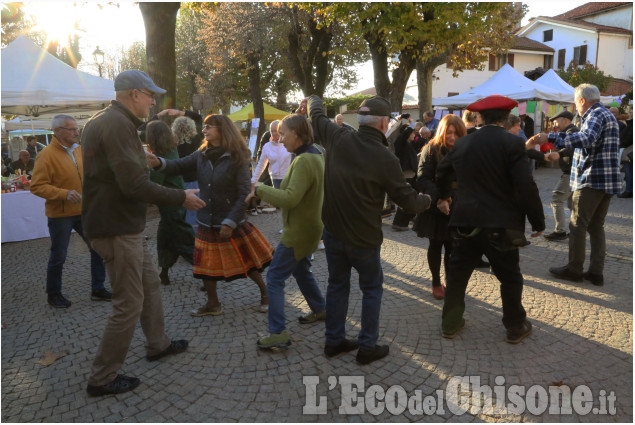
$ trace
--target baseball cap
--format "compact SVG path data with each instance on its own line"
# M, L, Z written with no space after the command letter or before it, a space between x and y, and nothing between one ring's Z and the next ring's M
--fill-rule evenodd
M494 109L511 110L519 104L516 101L507 97L499 95L490 95L467 106L466 109L470 111L474 111L476 112L485 110Z
M138 89L147 89L154 93L163 94L167 91L155 85L151 78L144 72L140 70L126 70L117 75L114 81L114 85L115 91Z
M552 118L551 117L551 121L552 121L558 118L565 118L571 121L573 121L574 116L571 112L567 111L564 111Z
M385 99L379 96L374 96L374 97L366 99L362 102L358 111L359 115L386 116L391 117L391 107L389 102Z

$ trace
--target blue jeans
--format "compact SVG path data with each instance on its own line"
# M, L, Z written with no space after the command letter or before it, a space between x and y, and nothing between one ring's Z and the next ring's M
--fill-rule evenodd
M274 188L279 189L280 189L280 185L283 179L272 179L272 183Z
M84 239L82 227L81 215L69 217L48 218L48 225L51 241L50 256L47 269L46 293L50 296L61 294L62 280L62 273L67 254L67 250L70 239L71 233L73 229ZM91 285L93 291L103 289L106 273L102 258L93 250L89 247L91 258Z
M355 268L359 274L359 285L363 294L362 303L361 328L358 337L360 347L371 350L376 344L379 334L379 319L383 289L383 273L380 261L380 246L369 248L360 248L345 243L337 239L325 229L323 234L329 274L326 301L326 345L338 345L346 338L345 326L349 302L351 269Z
M269 266L267 274L267 291L269 302L268 320L270 333L280 333L285 330L284 293L285 282L292 274L295 278L299 288L311 309L315 313L319 313L325 310L325 301L314 277L310 269L311 263L307 257L303 258L298 262L295 258L293 249L279 243L275 250L272 261Z
M622 165L622 169L625 175L625 188L624 193L632 193L633 191L633 163L631 162L627 162L620 164Z

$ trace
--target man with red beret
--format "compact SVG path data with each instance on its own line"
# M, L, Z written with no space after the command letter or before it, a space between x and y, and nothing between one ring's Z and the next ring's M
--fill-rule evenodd
M501 284L501 294L503 309L503 323L507 331L506 342L517 344L530 334L532 328L522 304L523 277L520 271L518 248L527 244L524 233L526 215L532 225L533 237L539 236L545 228L544 213L537 186L533 180L527 161L527 155L523 139L508 132L502 127L517 101L494 94L467 106L468 110L480 113L484 126L477 131L458 139L453 148L438 165L436 176L439 193L438 207L442 212L449 213L449 203L455 203L449 225L455 232L454 246L449 265L442 317L442 335L446 338L453 338L464 327L465 293L470 276L483 254L487 256L494 272ZM457 184L455 199L450 198L451 188L454 178Z

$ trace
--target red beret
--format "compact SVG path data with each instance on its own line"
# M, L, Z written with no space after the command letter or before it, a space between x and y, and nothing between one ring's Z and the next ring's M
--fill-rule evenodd
M507 97L499 95L491 95L473 103L467 106L467 110L476 112L484 110L495 109L511 110L519 104L516 101Z

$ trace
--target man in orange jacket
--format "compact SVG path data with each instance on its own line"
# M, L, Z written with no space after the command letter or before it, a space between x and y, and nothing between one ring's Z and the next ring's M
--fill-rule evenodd
M83 238L81 211L83 173L81 147L77 144L79 133L77 122L71 115L56 115L52 121L51 127L54 133L51 143L38 154L34 167L31 184L31 193L46 199L45 208L51 241L50 259L48 263L46 289L48 296L48 303L55 308L68 308L72 304L62 294L62 273L72 230L74 230ZM104 264L100 256L89 247L91 258L91 280L92 286L91 299L98 301L111 301L111 293L105 289L104 284L106 274Z

